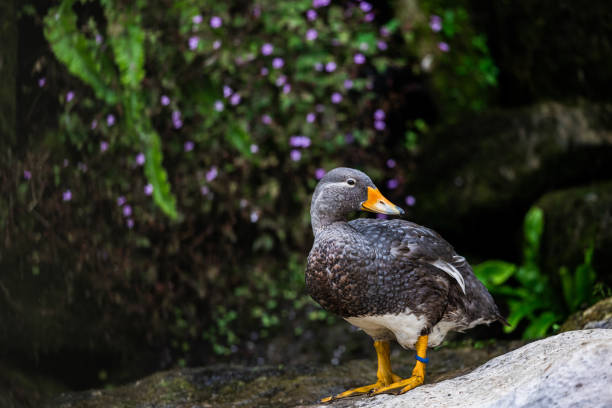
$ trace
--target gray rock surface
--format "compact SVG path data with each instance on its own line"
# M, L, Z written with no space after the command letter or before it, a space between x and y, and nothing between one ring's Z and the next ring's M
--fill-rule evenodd
M564 332L566 331L586 329L612 329L612 297L609 297L598 302L592 306L585 310L577 312L568 318L566 322L561 326L560 331Z
M386 395L351 401L339 401L334 407L386 408L431 407L476 408L531 407L587 407L591 408L612 406L612 330L593 330L571 331L528 344L516 350L495 358L468 374L434 384L425 385L399 396Z

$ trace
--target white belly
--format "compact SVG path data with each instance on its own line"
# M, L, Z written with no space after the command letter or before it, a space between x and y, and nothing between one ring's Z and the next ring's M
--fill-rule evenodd
M416 342L426 325L425 319L412 314L409 309L403 313L397 314L389 314L372 316L354 317L345 318L349 323L361 329L369 335L375 340L388 340L394 337L403 348L407 348L414 349ZM441 321L433 327L428 339L428 347L434 347L440 344L443 340L448 331L456 327L454 322Z

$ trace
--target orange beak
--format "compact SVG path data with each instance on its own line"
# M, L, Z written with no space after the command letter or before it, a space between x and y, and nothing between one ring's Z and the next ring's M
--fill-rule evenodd
M385 214L392 215L400 215L404 214L404 210L392 203L382 195L378 189L370 187L368 187L368 196L366 201L361 204L361 209L372 212Z

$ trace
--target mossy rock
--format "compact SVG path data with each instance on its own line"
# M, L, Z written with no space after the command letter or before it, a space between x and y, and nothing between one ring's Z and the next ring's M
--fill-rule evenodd
M586 310L577 312L568 318L565 323L561 326L560 331L562 332L574 330L579 330L593 328L612 329L612 297L609 297L600 301Z
M297 366L262 366L252 367L229 365L220 365L196 368L183 368L157 373L130 384L114 388L81 392L64 393L52 399L46 404L46 408L154 407L190 408L194 406L227 408L238 406L261 407L291 407L316 404L320 398L340 392L348 388L371 383L376 377L376 359L372 348L372 358L368 360L354 360L335 366L301 365ZM522 346L524 341L486 343L477 348L466 346L456 348L446 347L429 352L430 361L426 383L434 383L464 374L492 358ZM404 351L395 346L392 356L395 372L404 376L408 376L414 365L414 355L412 351ZM356 402L353 397L348 404ZM333 406L346 406L341 403Z
M501 100L516 105L553 98L559 100L574 100L578 98L588 98L592 100L609 100L609 91L612 87L612 76L609 71L612 61L612 23L612 8L609 0L596 0L585 3L568 0L516 0L512 1L472 2L471 12L482 30L487 33L488 43L500 72L499 79Z
M580 187L551 192L542 197L535 205L542 209L544 213L544 228L541 248L540 261L544 271L555 272L562 266L567 266L571 270L583 262L585 250L590 247L594 247L593 262L593 267L597 271L599 280L612 287L612 277L610 273L612 266L612 182L603 182L584 187Z
M411 190L418 200L411 217L415 220L435 228L461 251L519 260L522 220L529 207L540 197L550 191L612 178L612 113L612 105L589 104L567 105L556 103L544 103L519 109L497 110L465 118L461 122L439 129L425 140L419 155L419 163L413 175Z

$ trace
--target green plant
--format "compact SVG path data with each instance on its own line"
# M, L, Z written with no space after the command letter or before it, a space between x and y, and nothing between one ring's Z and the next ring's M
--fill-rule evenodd
M509 308L508 321L511 325L503 329L508 333L514 331L525 318L529 322L523 333L523 338L534 338L543 337L552 327L577 309L593 302L596 276L592 263L593 247L586 248L584 262L576 268L572 275L566 266L560 269L560 274L564 297L558 295L549 277L543 274L539 264L540 243L544 224L544 213L539 207L532 207L525 216L524 227L523 262L519 265L499 260L491 260L475 265L474 272L493 295L506 301Z

